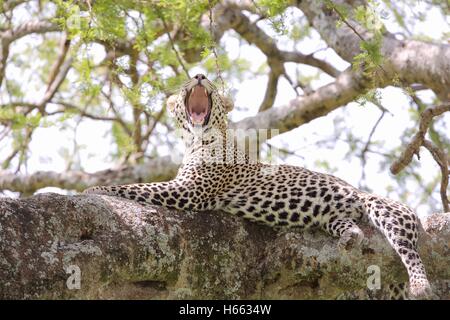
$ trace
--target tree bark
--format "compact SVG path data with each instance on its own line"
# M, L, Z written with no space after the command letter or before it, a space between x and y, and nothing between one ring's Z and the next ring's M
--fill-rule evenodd
M65 196L54 194L42 194L25 199L0 198L0 299L123 298L164 299L170 298L243 299L320 299L380 297L383 291L370 292L366 291L367 268L372 265L380 267L382 285L407 281L405 269L384 238L373 228L365 224L361 226L366 236L362 246L347 252L337 250L337 241L319 231L302 232L285 230L275 230L220 212L179 212L151 206L143 206L131 201L107 196L89 195ZM450 259L450 213L431 215L423 224L425 231L421 232L420 252L437 298L449 299ZM79 289L73 288L73 275L65 272L74 270L78 267L81 272Z

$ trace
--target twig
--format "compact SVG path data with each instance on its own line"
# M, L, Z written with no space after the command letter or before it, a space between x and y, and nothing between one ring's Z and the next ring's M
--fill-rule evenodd
M65 61L61 67L59 72L54 81L49 86L49 87L41 101L38 105L38 108L41 113L41 114L45 114L45 105L52 100L52 99L58 90L60 86L65 79L68 72L71 67L73 61L72 57Z
M265 144L270 148L275 149L283 153L288 155L297 157L303 160L305 159L304 157L300 155L293 151L283 148L281 148L277 147L266 141Z
M367 40L357 31L355 27L354 27L349 23L345 17L332 2L328 0L327 2L331 5L332 9L336 12L342 21L360 38L360 40L364 42L365 43L367 43ZM377 68L378 67L383 71L385 75L389 75L388 74L381 64L377 64Z
M60 44L60 53L51 69L51 70L46 91L47 93L51 88L51 86L54 82L57 76L62 64L64 61L66 57L67 53L69 49L71 40L67 38L67 34L64 33L61 39Z
M309 94L313 92L313 91L309 84L304 84L299 80L297 80L297 84L296 82L295 84L291 77L286 73L288 72L284 72L283 76L284 76L287 81L288 81L295 92L298 98L300 95L297 90L299 87L303 92L303 94ZM299 74L298 69L296 69L296 73L297 79L299 78Z
M154 120L151 127L148 130L144 136L144 141L148 141L150 136L153 132L157 124L161 119L165 112L166 108L162 108L157 115L152 119Z
M335 5L331 4L332 9L336 12L342 21L364 42L367 42L363 36L357 31L355 27L354 27L350 24L342 13L337 9Z
M118 119L114 117L100 116L88 113L80 107L79 107L68 102L62 101L55 101L51 103L60 105L64 107L64 109L51 112L47 113L48 116L55 115L61 113L67 112L68 110L72 110L77 112L80 116L88 118L95 120L108 121L115 121L119 122Z
M163 24L166 34L168 35L169 41L173 51L175 52L176 57L185 73L188 78L190 78L190 76L188 70L184 64L184 63L178 51L175 46L175 44L171 35L168 27L164 18L163 14L158 10L158 13L161 20Z
M381 122L386 113L386 112L383 106L383 108L380 116L375 123L370 132L367 140L361 152L362 172L361 181L365 181L366 176L365 174L365 170L367 161L366 159L366 155L369 150L370 145L372 141L372 138L377 128Z
M10 166L11 162L16 156L19 153L23 153L25 148L26 148L31 140L33 132L34 132L34 128L30 127L26 127L25 129L26 131L25 135L23 138L22 142L14 148L14 149L8 157L3 161L2 165L2 169L6 169ZM15 173L19 172L22 162L20 159L19 162L17 169L16 168Z
M214 45L210 46L213 53L215 61L215 63L217 71L217 75L219 79L221 82L222 90L222 94L225 94L225 83L222 77L222 74L218 59L218 56L215 45L216 45L214 37L213 28L214 23L213 19L212 6L211 0L208 0L209 10L209 20L210 36L212 41L214 41Z

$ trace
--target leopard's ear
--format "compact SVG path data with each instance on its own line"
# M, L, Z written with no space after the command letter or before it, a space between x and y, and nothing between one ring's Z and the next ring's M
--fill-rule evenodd
M174 113L175 107L178 99L178 95L170 95L166 102L167 108L168 109L170 113Z
M226 96L220 95L220 97L222 101L224 108L227 113L231 111L234 107L234 103L233 103L232 99Z

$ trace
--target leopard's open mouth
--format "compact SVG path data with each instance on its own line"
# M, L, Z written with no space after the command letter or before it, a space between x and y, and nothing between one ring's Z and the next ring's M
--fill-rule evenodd
M209 120L211 109L211 99L210 95L205 87L200 84L196 84L192 89L188 91L185 100L185 104L188 118L192 125L197 126L199 125L202 126L207 124Z

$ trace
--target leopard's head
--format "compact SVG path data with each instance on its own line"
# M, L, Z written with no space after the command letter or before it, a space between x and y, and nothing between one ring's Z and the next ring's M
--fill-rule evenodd
M210 129L225 130L227 125L227 113L232 110L233 104L231 100L219 94L215 86L202 74L197 74L183 85L179 93L175 95L170 96L166 103L169 110L175 118L178 124L186 131L196 135L211 131Z

